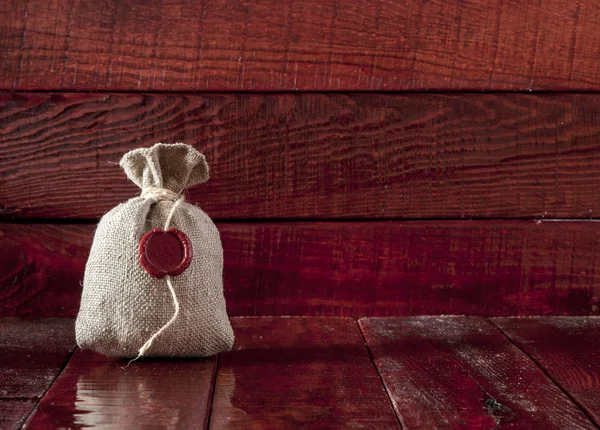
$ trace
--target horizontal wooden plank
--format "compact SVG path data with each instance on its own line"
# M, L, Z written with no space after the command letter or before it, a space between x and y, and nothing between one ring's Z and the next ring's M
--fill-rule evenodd
M22 225L0 224L0 316L29 316L44 317L75 316L79 307L84 269L93 236L94 226L88 225Z
M206 428L212 387L217 357L192 360L141 360L125 368L127 362L110 359L89 351L77 350L67 367L38 405L25 424L25 429L88 428Z
M218 223L225 254L224 279L228 310L233 315L308 315L341 316L436 314L519 315L598 315L600 290L600 222L470 221L431 221L427 222L368 222L292 223ZM85 262L95 226L89 225L0 224L0 292L0 315L76 315Z
M237 341L232 352L220 354L210 424L210 429L225 429L354 428L375 429L390 429L400 427L366 348L356 321L348 318L262 318L241 318L232 320Z
M211 167L212 180L189 191L189 200L202 206L211 216L221 219L260 218L529 218L592 218L600 214L600 199L596 196L600 185L600 94L527 95L517 94L397 95L359 94L234 95L16 94L0 93L0 216L15 218L97 218L119 203L139 193L116 163L126 151L158 142L187 141L206 154Z
M372 355L404 429L441 428L495 428L594 429L595 427L579 409L531 360L509 341L492 325L482 318L437 317L365 318L359 322Z
M595 1L543 0L532 2L489 0L455 2L419 0L378 2L349 0L326 2L314 0L240 2L236 0L202 1L189 0L130 2L111 0L103 2L71 2L64 0L19 0L5 3L0 7L0 50L3 59L0 69L0 89L155 90L219 90L355 90L490 89L499 90L600 89L600 51L600 9Z
M0 400L0 427L4 430L16 430L21 428L23 423L34 407L37 401L33 400Z
M600 425L600 318L594 317L537 317L533 318L496 318L492 320L508 337L542 366L550 377L568 393L584 409L597 425Z
M23 400L40 398L45 392L63 368L75 347L75 341L74 320L68 319L42 318L38 319L0 318L0 399ZM0 406L1 411L4 406Z

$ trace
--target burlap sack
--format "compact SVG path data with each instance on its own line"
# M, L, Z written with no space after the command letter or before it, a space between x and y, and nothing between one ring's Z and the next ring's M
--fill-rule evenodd
M208 166L203 155L190 146L181 143L169 145L159 143L150 148L136 149L124 155L120 164L129 178L142 189L142 195L119 205L103 216L97 228L85 271L81 306L76 322L77 344L83 349L91 349L111 357L128 358L137 357L140 348L172 318L175 310L174 300L164 278L160 279L151 276L140 263L138 250L141 238L153 228L162 228L175 202L184 189L208 180ZM188 235L194 253L190 266L180 275L172 277L172 285L180 306L179 313L173 323L155 338L144 356L190 357L207 356L230 349L235 338L227 315L222 283L223 255L219 232L210 218L199 207L183 202L173 211L170 226Z

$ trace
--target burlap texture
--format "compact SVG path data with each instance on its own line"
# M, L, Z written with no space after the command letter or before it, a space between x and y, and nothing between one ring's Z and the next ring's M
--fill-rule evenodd
M174 304L165 280L152 277L140 264L138 249L141 238L152 228L163 228L174 201L156 201L140 197L135 197L119 205L103 216L97 228L85 271L81 304L76 323L77 344L83 349L90 349L112 357L127 358L136 357L139 349L149 338L170 320L174 313ZM180 275L171 278L180 306L180 313L174 323L155 339L145 356L190 357L209 356L232 348L234 336L226 311L222 282L223 254L219 233L213 222L200 208L184 202L175 210L170 226L184 232L192 242L193 256L190 267ZM131 180L142 188L161 187L179 193L188 187L208 180L208 167L203 156L190 146L183 144L157 144L152 147L131 151L124 156L120 163Z

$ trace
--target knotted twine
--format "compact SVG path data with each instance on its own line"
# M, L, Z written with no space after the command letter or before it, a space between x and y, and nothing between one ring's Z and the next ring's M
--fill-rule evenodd
M153 200L155 203L162 200L166 200L175 201L167 217L163 230L166 231L169 229L172 218L176 210L184 199L185 198L170 190L159 187L147 187L142 190L141 197L146 199ZM176 321L180 310L180 305L175 292L170 275L166 275L165 277L167 285L172 297L175 310L173 315L170 320L151 336L138 351L138 356L128 362L130 363L144 356L145 352L150 348L154 340Z

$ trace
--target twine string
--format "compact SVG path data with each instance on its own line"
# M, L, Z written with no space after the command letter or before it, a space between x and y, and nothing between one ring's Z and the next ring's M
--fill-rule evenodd
M165 188L157 187L147 187L142 190L141 197L146 199L150 199L155 201L166 200L175 201L179 199L179 194L175 192Z
M159 336L174 323L178 316L180 309L180 305L178 300L172 283L172 279L170 275L166 275L166 282L172 297L175 310L173 315L170 320L151 336L138 351L138 356L135 358L129 361L128 365L144 356L144 355L152 345L155 339ZM176 200L171 209L166 220L164 228L165 232L169 229L174 213L184 199L183 197L179 197L176 193L166 189L153 187L150 187L143 190L142 197L157 200L171 200L172 195L178 198L172 200Z

